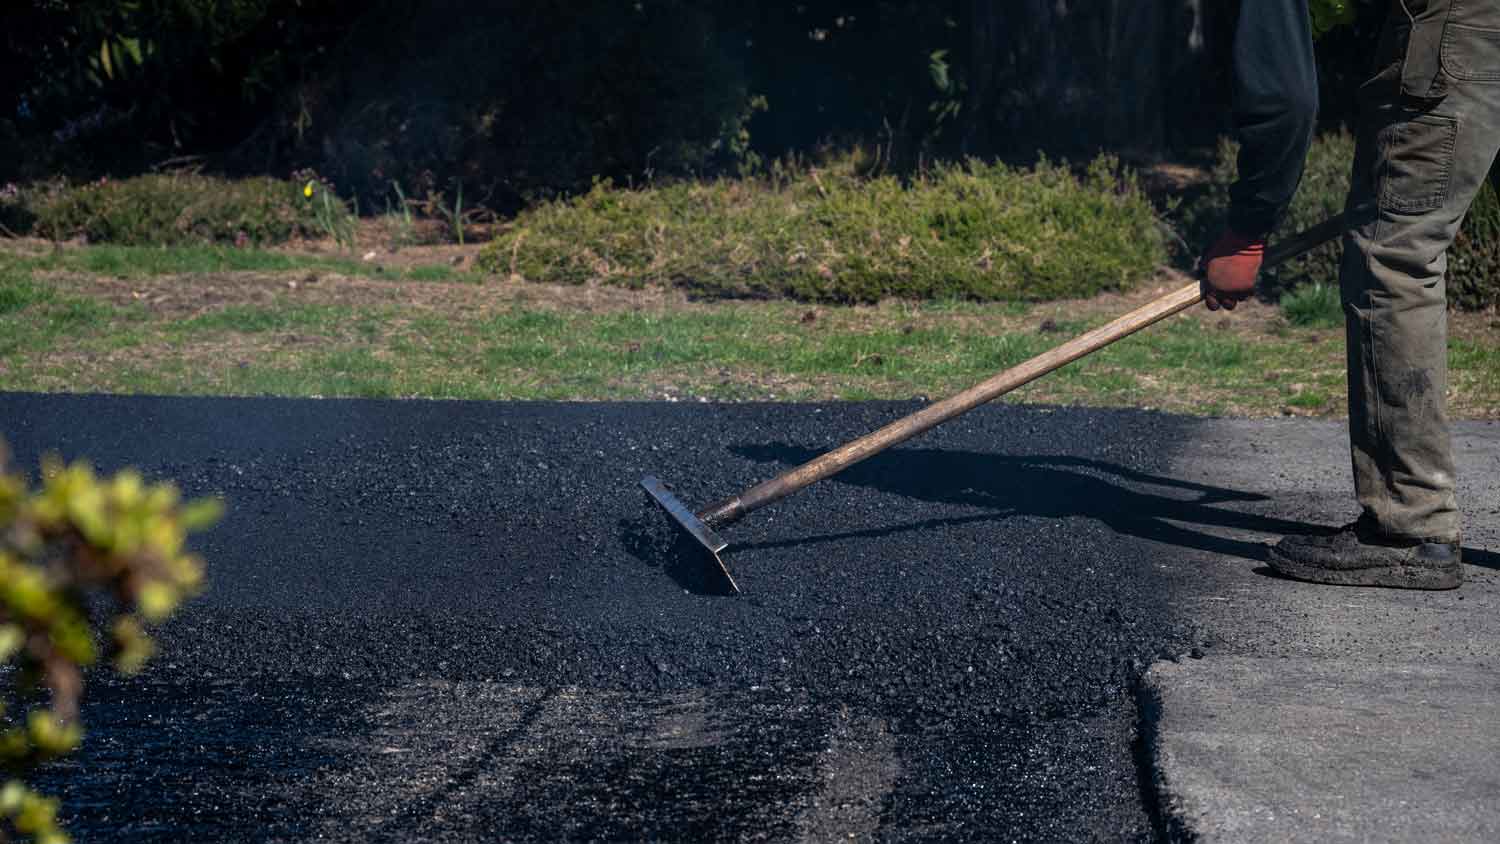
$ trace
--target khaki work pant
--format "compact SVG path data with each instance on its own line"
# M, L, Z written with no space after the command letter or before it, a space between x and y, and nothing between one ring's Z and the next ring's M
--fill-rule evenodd
M1341 272L1341 293L1346 314L1350 435L1356 493L1366 522L1392 538L1456 542L1461 534L1446 404L1447 376L1446 253L1500 149L1500 0L1395 0L1378 50L1376 75L1360 88L1360 120L1349 207L1378 199L1378 215L1346 236Z

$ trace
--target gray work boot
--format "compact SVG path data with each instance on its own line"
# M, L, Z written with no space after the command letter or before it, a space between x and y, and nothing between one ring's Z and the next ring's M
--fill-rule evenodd
M1269 565L1276 572L1295 579L1323 584L1437 590L1457 588L1462 581L1460 544L1411 540L1393 540L1375 536L1355 522L1331 534L1286 537L1270 549Z

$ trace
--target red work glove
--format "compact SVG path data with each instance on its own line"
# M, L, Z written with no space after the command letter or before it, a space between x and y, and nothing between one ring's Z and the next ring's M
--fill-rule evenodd
M1233 310L1237 303L1252 296L1264 254L1265 240L1245 237L1227 228L1214 244L1200 258L1199 271L1205 303L1209 310Z

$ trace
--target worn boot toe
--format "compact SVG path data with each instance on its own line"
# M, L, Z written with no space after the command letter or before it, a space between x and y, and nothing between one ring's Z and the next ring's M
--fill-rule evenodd
M1392 540L1372 537L1353 524L1331 534L1286 537L1270 549L1269 564L1274 571L1295 579L1324 584L1436 590L1457 588L1462 582L1461 554L1457 543Z

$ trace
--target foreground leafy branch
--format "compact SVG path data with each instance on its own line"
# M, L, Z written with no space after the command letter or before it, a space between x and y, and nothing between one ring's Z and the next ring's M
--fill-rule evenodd
M186 534L216 522L223 506L213 498L182 504L177 488L169 483L148 484L132 469L101 479L85 461L66 465L54 457L43 460L41 489L31 490L24 477L9 470L4 449L0 445L0 655L10 678L0 710L0 763L7 780L0 788L0 842L29 839L44 844L69 840L56 822L57 801L34 792L23 780L36 766L71 752L83 738L79 715L85 670L103 655L122 673L135 673L152 654L153 643L145 628L164 619L202 587L203 561L185 551Z

